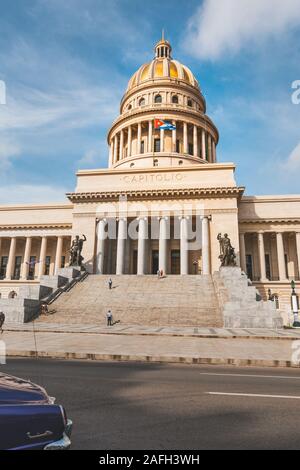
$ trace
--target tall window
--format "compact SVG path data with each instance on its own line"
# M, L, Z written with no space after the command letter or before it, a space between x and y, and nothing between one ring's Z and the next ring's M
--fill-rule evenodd
M62 256L61 259L61 268L64 268L65 266L66 261L66 257L64 256Z
M247 256L246 254L246 267L247 275L250 280L253 280L253 264L252 255L248 254Z
M154 139L154 152L160 152L160 139Z
M271 269L270 256L269 254L265 254L266 273L266 276L268 280L271 280Z
M193 155L193 145L194 144L190 143L188 145L188 151L189 155Z
M143 154L145 150L145 143L143 139L141 142L140 153Z
M173 95L172 99L172 103L177 104L178 104L179 100L178 101L178 96L177 95Z
M191 106L192 108L193 104L192 100L188 99L187 104L190 108Z
M139 102L139 106L145 106L145 99L143 98L141 98Z
M285 262L286 278L289 279L288 264L288 256L286 253L284 256Z
M0 273L0 279L4 279L6 275L6 271L8 262L8 256L4 256L1 258Z
M176 152L179 153L180 153L180 141L178 138L176 141Z
M45 265L45 270L44 274L46 275L49 275L50 271L51 258L50 256L46 256Z
M36 256L30 256L30 261L28 273L28 278L29 280L33 280L34 279L35 269L36 260Z
M13 279L16 280L20 279L21 269L22 257L20 256L16 256L15 261L14 271L13 275Z
M161 94L160 96L159 94L155 96L154 102L157 104L158 103L162 103L162 99Z

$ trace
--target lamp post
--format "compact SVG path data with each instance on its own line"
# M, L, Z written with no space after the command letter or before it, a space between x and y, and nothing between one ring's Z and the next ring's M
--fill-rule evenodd
M296 286L294 281L292 281L291 284L292 292L291 297L291 301L292 311L294 316L294 320L293 327L298 328L300 328L300 323L298 314L299 308L299 299L297 294L296 293L295 288Z

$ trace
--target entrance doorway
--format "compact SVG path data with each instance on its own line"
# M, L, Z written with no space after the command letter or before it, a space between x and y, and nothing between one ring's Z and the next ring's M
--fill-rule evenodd
M133 265L132 272L133 274L137 274L137 266L138 258L138 254L137 250L134 250L133 253Z
M180 274L180 250L172 250L171 253L171 274L176 275Z
M152 250L152 261L151 265L152 267L152 271L151 269L152 274L157 274L157 272L159 269L159 251L157 250Z

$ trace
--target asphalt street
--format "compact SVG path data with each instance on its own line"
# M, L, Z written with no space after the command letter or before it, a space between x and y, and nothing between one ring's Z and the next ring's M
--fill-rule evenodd
M184 450L219 449L298 449L300 445L300 371L295 369L267 369L216 367L204 367L197 365L168 365L136 363L102 363L83 361L61 361L34 359L8 359L7 365L0 366L0 371L32 380L46 388L49 395L55 396L58 404L63 404L74 424L72 449L122 450L141 449L180 449Z

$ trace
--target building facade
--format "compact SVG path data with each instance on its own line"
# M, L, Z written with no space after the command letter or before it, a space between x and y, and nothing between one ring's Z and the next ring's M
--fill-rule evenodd
M73 236L84 234L88 240L84 243L83 254L86 269L93 274L114 274L149 275L161 270L168 275L209 275L220 268L218 234L228 233L237 255L237 261L266 299L268 289L277 294L282 305L289 306L290 280L300 280L300 196L270 196L244 197L245 188L237 185L235 178L235 164L217 162L218 130L206 113L206 103L196 78L188 68L172 58L172 47L164 38L155 46L155 59L141 67L131 78L120 105L120 115L113 123L108 133L109 160L107 169L87 170L77 172L77 185L74 192L67 194L67 202L60 204L9 206L0 206L0 293L3 298L8 297L22 285L35 284L45 274L54 274L59 268L68 264L68 252Z

